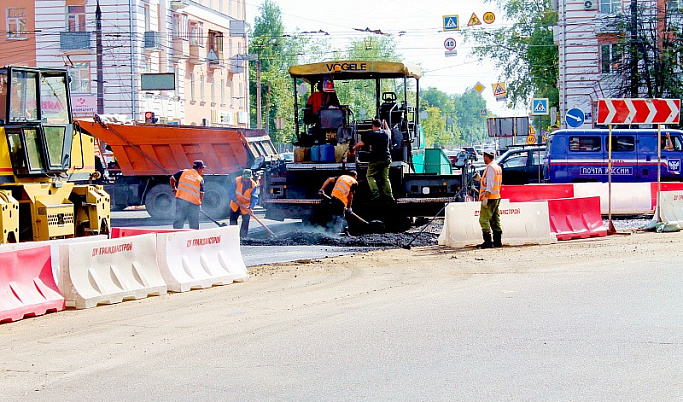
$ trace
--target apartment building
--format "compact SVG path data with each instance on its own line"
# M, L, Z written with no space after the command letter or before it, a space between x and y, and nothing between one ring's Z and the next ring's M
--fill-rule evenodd
M6 53L0 55L1 64L37 65L43 67L67 67L70 71L74 113L78 116L91 116L96 113L117 114L143 122L145 112L153 112L160 123L207 125L249 126L249 93L247 65L244 61L247 47L245 0L129 0L125 1L103 0L38 0L34 2L0 0L0 4L6 15ZM98 59L101 64L102 110L98 111ZM10 30L10 26L27 26L23 41L10 36L24 34L23 30ZM101 9L101 31L97 29L96 9Z
M631 0L558 0L556 7L558 14L558 24L554 28L554 39L559 48L559 87L561 127L567 128L564 117L569 109L575 108L582 109L586 119L580 128L590 128L594 126L598 98L625 97L624 88L624 70L625 56L622 42L627 33L623 22L629 20ZM653 21L660 19L664 9L671 13L678 13L683 7L683 0L638 0L637 4L643 15L650 16Z

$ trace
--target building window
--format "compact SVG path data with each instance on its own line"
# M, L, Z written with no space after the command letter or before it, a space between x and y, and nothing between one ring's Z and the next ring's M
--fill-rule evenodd
M194 22L190 24L190 45L198 46L202 47L204 46L203 39L203 22Z
M221 79L220 86L220 90L221 104L224 105L225 105L225 80L223 79Z
M223 59L222 58L223 50L223 41L224 37L222 32L215 31L209 30L209 49L213 50L219 60Z
M183 14L179 14L173 13L173 21L172 34L173 38L178 38L186 40L188 39L188 16Z
M150 8L149 4L145 4L143 8L143 17L144 19L145 31L151 31L151 21Z
M605 74L609 73L613 73L619 70L623 63L623 52L620 44L605 44L601 45L601 73Z
M71 93L90 93L90 64L86 62L84 63L74 63L72 67L70 67L68 72L71 79L70 85L70 89Z
M190 80L190 99L193 103L196 100L195 95L195 85L196 87L195 81L194 74L192 74Z
M205 79L204 75L201 75L200 78L200 99L203 103L205 100L205 87L204 82L205 84Z
M69 32L85 32L86 18L86 11L84 5L80 5L76 6L67 6L67 27Z
M221 13L223 13L223 4L224 0L218 0L218 11Z
M211 98L211 103L215 104L216 101L215 80L212 76L210 84Z
M607 14L612 14L621 13L622 9L621 0L600 0L600 13Z
M6 23L7 39L26 39L27 22L26 15L26 8L15 8L11 7L6 9Z

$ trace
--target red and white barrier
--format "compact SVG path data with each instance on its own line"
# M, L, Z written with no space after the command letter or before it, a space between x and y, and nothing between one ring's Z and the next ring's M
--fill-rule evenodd
M512 202L523 202L540 200L544 200L564 198L570 198L574 197L574 185L570 183L568 184L538 184L516 185L505 185L501 186L501 198L506 199Z
M157 253L161 275L168 286L168 290L174 292L184 292L192 289L207 288L212 286L229 284L235 281L243 281L249 277L241 252L238 226L228 226L219 228L169 233L161 233L157 235Z
M668 223L678 222L679 224L683 224L683 191L662 191L660 201L660 216L662 221Z
M156 229L133 227L112 227L110 235L111 238L116 238L132 236L154 233L154 234L161 233L169 233L181 231L188 231L188 229Z
M603 224L602 217L600 211L600 199L597 195L593 197L579 198L571 198L548 200L549 219L551 231L556 235L558 240L565 240L607 236L607 231Z
M130 299L139 299L154 295L162 295L167 293L167 287L160 274L156 256L156 235L150 234L122 238L96 241L77 244L68 244L60 245L61 271L60 285L68 306L73 306L79 309L93 307L99 304L111 304Z
M74 244L99 240L103 240L107 239L107 235L94 235L96 236L91 236L43 241L15 243L3 244L0 249L15 250L25 249L46 246L44 245L49 245L51 250L51 256L52 272L55 283L59 286L60 276L60 245L69 243Z
M502 241L504 245L549 244L557 241L556 237L550 231L548 206L547 202L524 202L514 203L504 199L500 202L501 225L503 230ZM446 208L444 227L437 244L455 248L475 245L482 242L482 232L479 223L480 202L461 202L448 204Z
M26 249L0 252L0 322L16 321L28 316L35 316L44 314L48 312L59 311L65 309L65 301L53 279L49 246L43 246Z

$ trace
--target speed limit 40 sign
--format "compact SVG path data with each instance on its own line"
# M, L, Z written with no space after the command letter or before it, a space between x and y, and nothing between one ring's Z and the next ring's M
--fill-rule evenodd
M444 42L444 46L446 50L450 51L455 49L456 47L456 42L454 38L447 38Z

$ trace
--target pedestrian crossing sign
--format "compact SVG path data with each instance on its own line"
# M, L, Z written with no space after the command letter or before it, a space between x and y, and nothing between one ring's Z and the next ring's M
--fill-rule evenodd
M534 98L532 101L532 115L548 115L549 113L548 102L548 98Z
M443 17L443 30L446 31L455 31L460 30L459 20L459 16L457 15L446 15L444 16Z
M482 25L482 23L475 13L472 13L472 14L467 25L470 27L473 26L478 25Z

